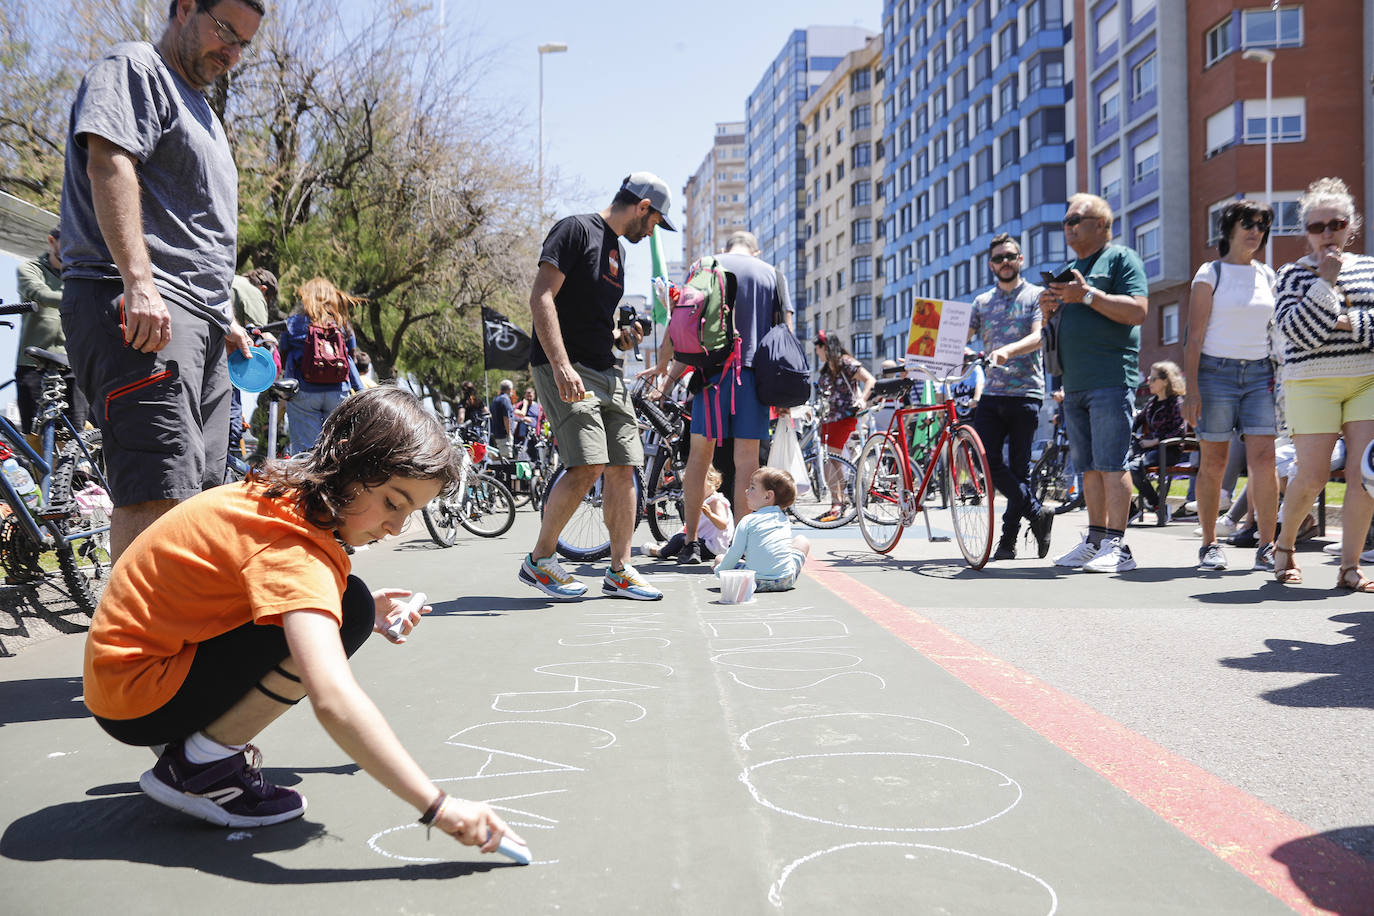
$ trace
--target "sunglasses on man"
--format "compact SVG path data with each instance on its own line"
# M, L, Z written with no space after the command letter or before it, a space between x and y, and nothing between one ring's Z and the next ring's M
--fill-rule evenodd
M1075 227L1084 220L1093 219L1101 220L1104 217L1088 215L1076 215L1064 218L1062 222L1064 227L1069 228Z
M1002 254L992 255L990 258L991 263L998 265L1007 262L1019 260L1021 257L1020 253L1004 253Z

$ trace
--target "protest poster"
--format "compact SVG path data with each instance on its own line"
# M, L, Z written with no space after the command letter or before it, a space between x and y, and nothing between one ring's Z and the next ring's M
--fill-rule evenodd
M910 368L921 364L939 377L963 365L963 354L968 338L972 309L971 303L919 298L914 301L904 365Z

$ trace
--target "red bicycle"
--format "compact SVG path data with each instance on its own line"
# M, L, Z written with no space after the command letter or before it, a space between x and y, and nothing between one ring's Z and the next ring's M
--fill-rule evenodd
M994 522L994 490L983 444L974 429L959 418L950 383L957 375L940 379L921 367L944 391L944 401L932 405L900 407L892 416L887 431L873 434L865 443L857 461L856 486L860 528L868 545L877 552L886 554L896 546L906 526L914 522L918 509L925 519L928 537L932 541L949 540L932 535L925 499L940 488L931 486L943 480L958 547L971 568L980 569L987 563L992 549ZM920 448L915 455L909 447L906 432L909 422L924 426L933 420L941 425L933 446ZM879 382L874 393L877 397L905 399L913 384L909 378ZM980 356L976 362L985 366L987 360Z

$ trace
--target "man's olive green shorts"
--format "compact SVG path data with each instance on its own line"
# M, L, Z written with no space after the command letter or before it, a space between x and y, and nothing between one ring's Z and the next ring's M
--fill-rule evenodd
M580 402L569 404L560 397L552 368L549 364L531 366L539 401L546 411L562 464L571 467L594 465L627 466L643 467L644 459L639 427L621 369L596 370L576 362L572 365L582 381L587 394Z

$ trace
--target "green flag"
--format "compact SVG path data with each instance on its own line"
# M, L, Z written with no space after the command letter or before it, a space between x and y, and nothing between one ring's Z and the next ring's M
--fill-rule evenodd
M652 277L668 279L665 261L663 255L659 228L655 226L652 233L650 243L652 266ZM662 325L667 324L669 303L665 299L667 287L660 284L654 284L650 296L653 303L652 314L653 321L657 324ZM665 290L663 297L659 293L660 288Z

